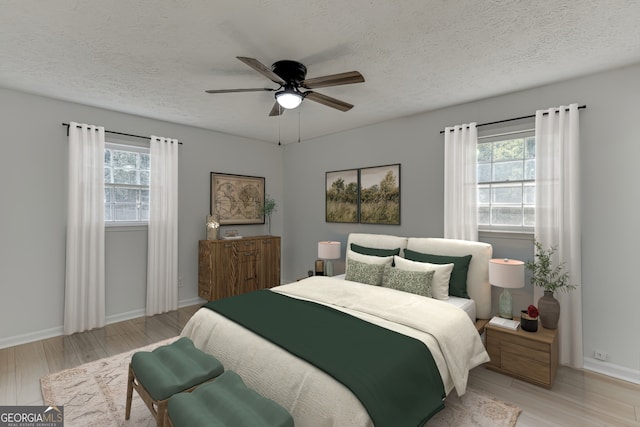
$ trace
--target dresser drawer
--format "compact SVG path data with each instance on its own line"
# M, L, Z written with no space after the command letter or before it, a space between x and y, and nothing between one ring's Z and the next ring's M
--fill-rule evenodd
M237 242L237 247L238 251L254 251L257 249L257 245L256 240L246 240L248 241L243 241Z
M249 262L253 262L257 260L257 251L255 250L252 250L248 251L239 251L238 254L238 260L240 263Z

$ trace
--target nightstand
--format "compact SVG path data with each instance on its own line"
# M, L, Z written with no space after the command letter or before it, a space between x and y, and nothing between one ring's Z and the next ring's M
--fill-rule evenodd
M540 324L538 331L534 333L525 331L519 328L515 331L487 324L485 328L486 332L486 347L491 360L486 366L489 369L547 388L552 388L558 365L558 330L544 329Z

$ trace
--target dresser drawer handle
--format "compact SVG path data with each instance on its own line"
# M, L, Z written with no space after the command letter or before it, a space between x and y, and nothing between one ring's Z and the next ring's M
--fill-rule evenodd
M233 246L232 244L225 244L224 246L225 248L229 248Z

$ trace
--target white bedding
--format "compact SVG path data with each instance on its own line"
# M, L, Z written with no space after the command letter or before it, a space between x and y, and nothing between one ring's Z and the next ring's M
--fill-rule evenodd
M442 300L445 302L455 306L465 311L471 320L475 323L476 319L476 305L474 300L465 298L462 298L450 295L448 300ZM332 276L335 278L344 280L346 275L341 273L340 275Z
M450 295L448 299L444 301L449 304L461 309L468 315L471 320L475 323L476 317L476 308L475 301L471 299L463 298L458 297Z
M196 313L184 328L182 335L190 337L197 347L217 357L227 369L236 371L251 388L279 403L291 413L297 426L373 426L368 414L356 397L344 386L322 371L209 309L203 308ZM298 282L273 288L272 291L325 304L373 323L418 339L428 346L438 366L447 394L455 387L459 395L465 392L469 370L489 360L475 327L464 312L444 302L385 288L377 287L326 277L311 277Z

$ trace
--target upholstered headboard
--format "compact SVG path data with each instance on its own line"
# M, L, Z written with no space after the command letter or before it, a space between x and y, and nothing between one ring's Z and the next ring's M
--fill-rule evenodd
M472 255L467 276L467 291L471 299L475 300L477 319L491 319L491 286L488 280L488 267L492 254L492 246L488 243L449 239L437 238L400 237L396 236L358 233L350 233L347 242L347 253L352 243L368 247L383 249L402 249L399 255L403 256L404 248L418 252L441 255L456 256Z

